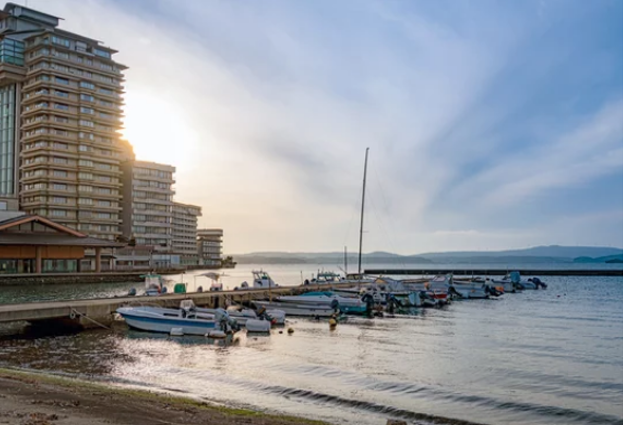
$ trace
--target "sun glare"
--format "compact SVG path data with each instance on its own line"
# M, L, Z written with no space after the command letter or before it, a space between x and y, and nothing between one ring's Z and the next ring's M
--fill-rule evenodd
M182 109L176 104L170 103L158 97L135 90L126 94L125 101L125 115L123 135L132 145L137 159L158 162L173 165L177 167L183 166L192 156L190 152L196 144L196 137L184 117Z

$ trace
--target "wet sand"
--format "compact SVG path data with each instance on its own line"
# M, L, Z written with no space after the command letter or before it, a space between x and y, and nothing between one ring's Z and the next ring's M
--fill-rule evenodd
M179 397L174 397L150 392L113 387L90 382L14 370L0 369L0 425L106 425L117 424L140 425L169 424L180 425L184 424L227 425L234 424L257 425L329 425L322 422L293 417L270 415L252 411L222 407Z

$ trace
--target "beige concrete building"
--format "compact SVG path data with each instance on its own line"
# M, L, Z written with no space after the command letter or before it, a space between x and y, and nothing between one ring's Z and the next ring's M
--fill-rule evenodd
M206 266L215 267L220 267L222 263L222 253L223 233L223 229L199 229L197 232L197 247L201 264Z
M175 167L168 165L145 161L134 161L122 162L123 199L122 204L122 234L129 240L133 240L137 246L149 245L155 247L157 251L171 251L172 245L173 199L174 192L173 188Z
M58 28L59 18L8 2L0 14L0 207L19 201L20 208L25 212L51 218L56 222L92 236L111 240L120 235L121 187L120 155L123 151L118 132L121 128L123 81L122 71L126 68L112 59L115 50L104 46L98 41Z
M197 228L198 218L202 213L201 207L197 206L174 202L173 207L172 230L172 251L180 256L180 261L182 265L198 265L199 261L197 243Z

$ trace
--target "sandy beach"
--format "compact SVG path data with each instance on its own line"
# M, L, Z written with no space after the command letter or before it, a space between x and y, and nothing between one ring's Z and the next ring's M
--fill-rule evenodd
M232 424L259 425L329 425L322 422L293 417L269 415L248 410L226 408L184 398L137 390L119 388L85 381L14 370L0 369L0 425L101 425L122 424L143 425L166 424L180 424L228 425Z

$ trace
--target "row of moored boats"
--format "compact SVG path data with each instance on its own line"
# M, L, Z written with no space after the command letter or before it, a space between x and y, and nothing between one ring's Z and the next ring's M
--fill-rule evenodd
M233 334L243 328L252 333L268 333L273 326L283 326L288 316L338 320L348 315L357 315L371 317L382 315L408 314L419 308L438 308L457 300L497 298L506 293L514 293L526 290L546 289L547 285L538 278L523 280L518 272L511 272L502 279L454 279L452 275L442 275L429 279L397 279L389 277L361 277L353 276L343 277L335 273L322 272L315 279L302 283L311 290L298 295L277 296L267 300L254 300L247 306L230 306L226 309L220 308L199 308L190 300L183 300L178 309L149 306L134 306L122 307L117 310L131 328L147 331L168 333L174 335L203 335L216 338ZM253 271L253 285L245 283L235 289L270 289L278 286L265 271ZM156 295L165 293L163 280L156 275L151 274L146 277L146 295ZM214 282L210 290L221 290L223 285L218 282L218 275L212 274Z

